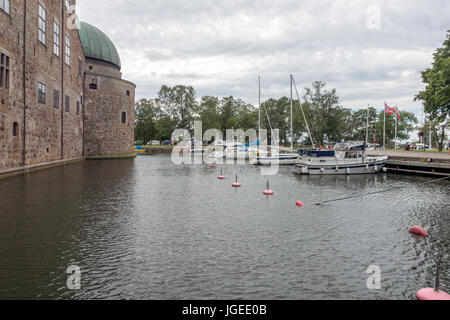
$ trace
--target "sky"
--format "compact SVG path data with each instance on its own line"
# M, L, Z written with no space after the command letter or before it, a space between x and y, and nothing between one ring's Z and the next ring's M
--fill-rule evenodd
M201 0L77 0L77 10L80 20L93 24L107 34L115 44L120 54L124 78L137 84L136 98L154 98L161 86L190 85L194 87L198 97L209 95L223 97L230 95L256 105L258 100L258 76L261 76L262 100L272 97L290 96L289 75L293 73L301 96L312 82L318 80L326 82L329 90L336 88L342 106L357 109L366 108L368 104L382 110L385 101L389 104L414 113L422 120L422 104L414 101L414 96L424 87L420 73L431 65L433 52L441 46L450 27L450 0L344 0L260 0L256 1L242 0L213 1Z

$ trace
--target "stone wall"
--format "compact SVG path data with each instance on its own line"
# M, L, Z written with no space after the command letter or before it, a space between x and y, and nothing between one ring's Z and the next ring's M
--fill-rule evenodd
M11 85L9 91L0 90L0 95L5 103L0 105L0 139L1 149L0 168L12 168L20 166L83 156L83 112L81 104L83 73L78 73L78 59L82 62L84 70L85 60L77 30L68 28L66 23L72 14L66 10L64 0L40 0L38 1L27 1L26 14L26 33L24 37L24 1L11 1L11 11L9 16L0 9L0 51L8 53L11 57ZM38 12L38 3L45 7L46 15L45 42L39 41L38 30L39 21ZM54 21L59 25L59 55L54 54ZM38 82L46 86L45 104L38 102ZM65 49L66 33L70 38L70 67L65 62ZM15 138L12 134L14 121L18 123L20 134ZM70 96L70 110L66 112L64 106L65 95ZM58 104L54 106L54 88L59 94ZM25 137L25 163L23 163L24 139ZM25 87L25 116L24 111L24 85ZM77 115L77 100L80 107ZM24 51L26 64L23 65ZM25 80L23 76L25 66Z
M115 67L111 65L111 70L104 70L104 64L97 65L91 61L88 65L94 66L91 70L103 71L103 73L92 72L87 70L85 76L85 94L86 98L85 103L85 150L87 156L104 156L134 154L134 127L135 115L134 111L135 91L135 85L130 82L121 79L110 75L117 71ZM126 113L125 123L122 123L122 112ZM94 84L98 87L95 89L90 88L90 84Z
M0 168L12 168L22 165L23 135L23 112L24 108L23 97L23 29L24 12L23 3L19 1L18 6L11 6L9 15L0 8L0 52L6 55L10 58L10 71L9 89L5 89L4 84L0 89ZM13 129L14 123L17 123L17 135L13 137Z

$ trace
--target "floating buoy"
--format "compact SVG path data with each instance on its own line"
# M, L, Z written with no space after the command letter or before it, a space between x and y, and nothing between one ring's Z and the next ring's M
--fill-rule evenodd
M210 166L208 167L212 168L216 168L215 164L210 164Z
M303 201L297 201L296 204L298 207L303 207L304 206L302 202Z
M221 169L221 173L219 177L218 175L218 179L220 180L224 180L225 179L225 175L224 177L223 173Z
M450 300L450 295L443 291L439 289L440 283L439 279L440 267L440 259L437 264L435 283L435 287L433 288L424 288L417 291L416 296L418 300Z
M435 289L431 288L424 288L417 291L416 296L418 300L450 300L450 295L445 292L441 290L437 291Z
M238 179L236 174L236 178L235 183L232 184L232 187L237 188L241 187L241 185L242 184L238 183Z
M409 231L410 233L415 235L427 237L429 235L427 231L423 228L419 226L414 226L409 229Z
M271 189L270 191L269 185L269 181L267 179L267 185L266 190L262 193L265 195L269 195L267 196L271 195L274 195L274 193Z

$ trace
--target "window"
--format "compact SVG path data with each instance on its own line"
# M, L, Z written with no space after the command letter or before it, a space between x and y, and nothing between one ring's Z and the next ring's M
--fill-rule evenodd
M13 135L15 138L18 134L18 128L19 130L18 125L18 124L19 123L15 122L13 124Z
M59 91L55 89L53 91L53 107L55 108L59 108Z
M54 22L54 46L53 51L56 56L59 56L60 54L60 28L59 24L55 21Z
M65 4L67 11L70 7L70 0L65 0Z
M42 83L39 82L38 85L38 102L44 104L46 103L46 85Z
M80 113L80 102L77 101L76 106L76 115L79 115Z
M7 13L8 14L10 14L10 0L0 0L0 9L1 9Z
M70 112L70 97L66 95L65 98L65 110L66 112Z
M128 89L126 92L127 97L128 96L130 96L130 91Z
M39 19L39 23L38 28L39 26L39 32L38 37L39 35L39 41L41 41L44 45L46 42L46 12L44 8L41 4L38 5L39 9L38 11Z
M69 66L70 66L70 62L71 52L70 53L71 47L71 41L70 37L66 34L66 38L65 55L65 63Z
M126 112L122 112L122 119L121 120L124 125L126 122Z
M92 82L89 86L89 89L93 90L97 90L97 84L93 83Z
M79 57L78 60L78 76L80 76L81 78L82 74L82 61Z
M0 88L8 89L9 87L10 64L10 57L2 53L0 53Z

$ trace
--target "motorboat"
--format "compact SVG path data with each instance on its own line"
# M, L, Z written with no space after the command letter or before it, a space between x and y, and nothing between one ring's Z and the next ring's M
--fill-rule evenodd
M379 173L386 165L388 158L387 156L373 157L367 156L367 145L364 143L349 143L345 144L337 144L333 150L300 150L301 156L296 162L294 172L300 175L342 175Z

